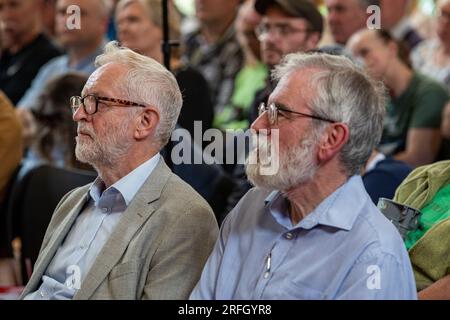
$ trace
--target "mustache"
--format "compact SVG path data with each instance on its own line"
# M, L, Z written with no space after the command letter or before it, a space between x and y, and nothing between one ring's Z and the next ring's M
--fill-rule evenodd
M91 137L95 135L95 133L85 125L79 124L77 128L77 134L81 133L87 135L91 136Z

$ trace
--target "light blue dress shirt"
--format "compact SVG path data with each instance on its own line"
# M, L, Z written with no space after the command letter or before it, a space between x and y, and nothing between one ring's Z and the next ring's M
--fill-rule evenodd
M249 191L228 216L221 227L220 236L211 255L208 260L199 282L191 294L191 299L417 299L414 277L408 255L399 233L374 205L365 190L360 176L353 176L296 225L292 225L288 210L288 201L278 192L268 192L255 188Z
M95 58L102 53L106 41L104 41L100 47L91 55L82 60L74 66L69 66L69 56L65 55L54 58L42 66L32 83L30 87L25 94L17 104L18 107L22 108L31 109L35 108L37 102L39 97L43 92L44 88L51 79L69 72L74 71L86 74L88 76L95 71Z
M35 300L72 299L76 293L90 268L119 221L121 216L160 160L160 154L156 155L116 182L106 190L103 182L99 177L95 180L89 191L90 199L86 206L79 215L64 241L52 260L42 278L42 283L38 290L27 295L25 299Z

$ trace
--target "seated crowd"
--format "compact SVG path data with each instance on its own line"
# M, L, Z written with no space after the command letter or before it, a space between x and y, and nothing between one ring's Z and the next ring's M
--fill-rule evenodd
M173 1L151 0L0 0L0 286L20 286L20 300L78 299L450 299L450 0L436 0L433 16L423 17L416 0L194 0L195 16L187 16ZM14 201L36 169L44 165L69 172L96 176L92 183L81 185L58 197L59 203L41 214L47 226L40 236L40 248L32 261L20 250L22 238L15 237L22 221ZM407 227L386 217L382 199L420 213ZM433 28L424 33L424 18Z

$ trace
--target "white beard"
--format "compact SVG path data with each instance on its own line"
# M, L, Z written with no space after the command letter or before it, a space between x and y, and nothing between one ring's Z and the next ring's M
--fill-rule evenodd
M279 169L271 175L266 174L262 174L262 165L261 156L267 155L271 149L271 140L265 141L258 138L258 147L252 149L246 163L246 171L248 178L253 185L261 188L285 191L304 183L311 179L315 174L318 168L315 158L315 136L311 134L297 145L284 151L285 152L279 154ZM256 164L248 161L250 159L259 159ZM257 137L251 136L253 140ZM270 159L273 160L273 154Z

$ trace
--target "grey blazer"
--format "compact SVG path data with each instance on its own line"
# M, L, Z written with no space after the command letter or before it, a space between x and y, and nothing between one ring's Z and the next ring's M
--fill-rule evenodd
M73 299L186 299L199 279L204 265L212 250L218 234L218 227L214 214L205 200L170 170L162 159L131 202L85 277ZM20 298L39 288L42 276L88 199L90 184L73 190L63 197L55 210L47 230L31 277Z

